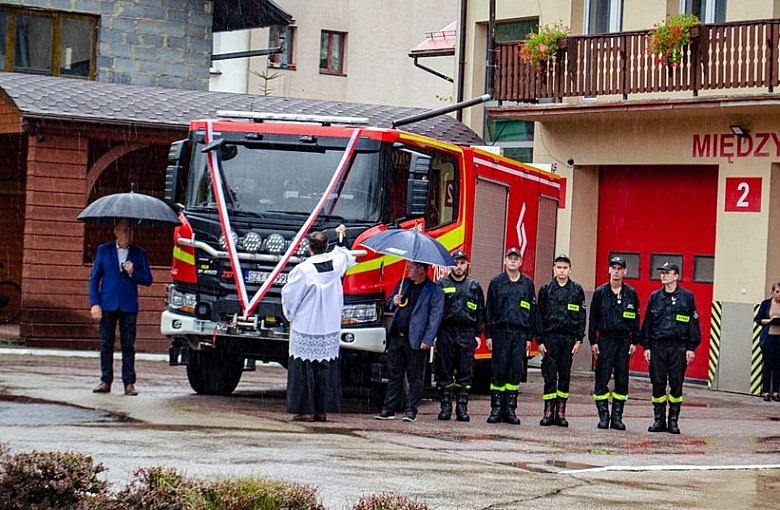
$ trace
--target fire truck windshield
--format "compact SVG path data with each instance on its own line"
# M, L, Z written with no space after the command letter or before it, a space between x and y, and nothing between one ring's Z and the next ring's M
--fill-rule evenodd
M229 209L250 214L263 215L270 212L276 213L307 214L313 210L322 196L344 153L343 149L315 147L266 146L233 144L224 144L218 150ZM323 208L323 213L342 218L346 221L378 221L381 212L379 152L357 152L345 181L338 185ZM215 202L207 156L201 152L202 145L198 145L193 153L187 195L187 208L215 208Z

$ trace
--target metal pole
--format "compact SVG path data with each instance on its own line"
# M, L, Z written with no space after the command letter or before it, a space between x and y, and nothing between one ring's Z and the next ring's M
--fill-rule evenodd
M392 126L395 128L400 126L417 122L441 115L457 110L461 110L465 108L489 101L492 99L492 95L486 94L481 96L443 107L419 114L397 120L392 122Z

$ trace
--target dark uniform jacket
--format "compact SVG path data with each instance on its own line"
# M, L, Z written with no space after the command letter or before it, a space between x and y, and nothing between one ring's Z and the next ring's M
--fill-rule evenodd
M641 342L644 348L652 350L654 343L661 341L667 342L671 341L685 343L687 350L695 350L701 341L701 335L698 315L693 295L690 291L678 286L673 293L668 293L662 288L653 292L648 300L646 312L642 327Z
M456 330L472 329L476 338L482 334L485 313L484 294L480 285L474 278L466 277L460 281L456 281L448 275L440 279L438 283L444 294L444 316L439 329Z
M627 284L623 283L620 291L617 295L611 290L610 283L605 283L598 287L594 292L591 302L589 316L588 338L591 345L598 344L599 337L614 338L630 338L632 344L636 345L639 341L640 321L640 307L638 295L633 287Z
M514 282L509 278L505 271L494 277L489 284L486 305L485 329L487 338L492 338L495 330L514 330L524 336L526 341L530 341L535 334L535 287L532 279L526 275L521 273L518 281Z
M582 287L570 278L564 286L559 285L556 279L551 279L540 288L537 304L536 336L537 344L544 344L546 338L573 338L577 341L581 341L585 337L586 315L585 296Z

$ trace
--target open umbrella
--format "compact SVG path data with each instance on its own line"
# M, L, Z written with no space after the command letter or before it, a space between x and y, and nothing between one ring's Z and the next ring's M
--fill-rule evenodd
M440 242L426 234L416 230L393 229L380 232L361 242L364 246L376 252L399 257L407 260L443 266L455 266L456 263L448 251Z
M130 191L130 192L113 194L102 197L90 204L77 216L77 220L87 223L103 225L112 225L118 220L124 218L128 219L133 227L149 227L172 226L180 224L177 214L163 201L155 197Z

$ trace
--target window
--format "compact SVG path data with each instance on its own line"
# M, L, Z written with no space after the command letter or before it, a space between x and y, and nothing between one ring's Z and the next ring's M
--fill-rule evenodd
M344 49L346 38L346 33L329 31L321 31L320 63L319 68L321 73L343 75L344 73Z
M683 262L683 256L679 254L662 254L651 254L650 280L660 280L657 268L662 266L666 262L671 262L676 264L680 267L679 280L682 282L684 273Z
M485 140L488 144L501 146L503 155L520 162L529 163L533 163L534 122L514 120L506 118L488 117L486 119Z
M700 283L714 283L714 256L695 255L694 258L694 270L693 281Z
M0 68L6 71L86 78L94 78L95 46L97 21L96 17L53 12L40 12L8 7L0 7Z
M622 28L622 14L623 0L586 0L586 7L585 26L587 34L598 34L612 32L619 32Z
M614 257L622 257L626 262L627 267L624 278L629 279L639 279L641 274L640 259L640 254L633 252L622 252L614 251L610 252L608 260L610 260Z
M681 12L686 13L694 14L704 23L720 23L725 21L726 9L726 0L681 0Z
M538 18L509 22L497 22L495 29L495 42L500 43L525 40L529 32L536 32L539 26L539 22Z
M275 67L287 69L295 69L295 65L293 57L295 38L295 28L291 26L274 26L270 28L269 37L269 41L268 46L272 48L281 47L284 52L277 54L269 55L269 63L271 67Z

